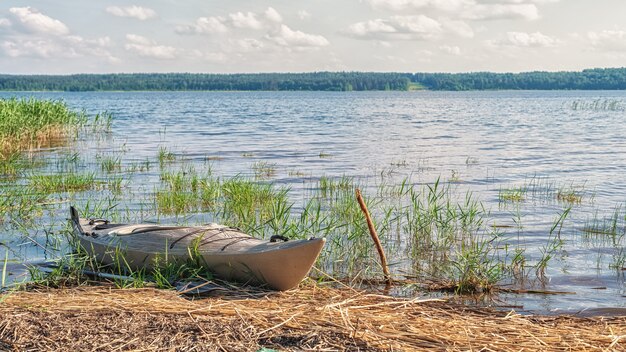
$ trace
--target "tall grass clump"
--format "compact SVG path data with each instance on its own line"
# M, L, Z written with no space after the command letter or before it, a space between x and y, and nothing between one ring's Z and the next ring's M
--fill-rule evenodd
M621 100L605 98L606 99L596 99L591 101L581 100L576 100L572 102L570 106L572 110L595 111L622 111L626 110L626 106L624 104Z
M257 179L265 179L270 178L276 175L276 165L277 164L263 161L257 161L252 166L252 170L254 174Z
M355 197L356 184L351 177L336 178L322 177L311 188L302 203L296 204L290 200L289 189L251 177L238 176L230 178L201 177L193 169L184 167L177 171L161 173L162 184L155 192L157 211L163 213L208 212L212 221L239 228L258 238L280 235L290 238L324 237L328 240L318 263L320 269L338 278L368 279L380 273L377 257L364 217ZM395 266L418 276L427 278L463 292L487 292L511 275L513 262L506 250L502 250L503 236L484 219L488 215L480 202L469 193L460 197L450 188L450 184L437 182L418 188L406 179L402 184L385 191L378 190L365 198L381 241Z
M513 188L501 188L498 193L498 198L499 202L523 202L526 196L527 190L525 187L515 187Z
M433 278L441 282L447 282L459 292L480 292L490 290L511 272L511 261L507 259L507 253L500 251L501 235L488 226L485 221L487 214L482 204L475 199L471 193L467 193L464 200L457 200L448 186L437 181L421 189L411 189L409 193L409 204L402 213L404 218L402 228L409 241L408 252L414 271L422 277Z
M289 221L291 214L292 204L288 198L289 189L255 179L241 176L222 178L213 177L210 173L201 175L193 167L182 167L178 170L161 172L161 184L154 191L156 211L163 214L181 214L187 212L206 212L210 213L212 221L219 222L230 226L234 226L259 237L276 234L283 234L290 229Z
M155 199L157 208L159 212L167 214L179 214L186 212L198 211L198 203L199 201L197 193L200 180L198 174L192 167L188 169L182 169L176 172L167 171L161 172L161 184L155 192Z
M175 160L176 160L176 155L165 147L164 146L160 146L158 152L158 160L161 168L163 168L165 164L166 164Z
M72 129L81 126L86 120L85 113L71 110L63 101L55 100L40 100L32 98L24 99L11 98L9 99L0 99L0 160L5 159L18 151L50 145L68 136Z
M30 176L31 186L36 190L48 194L67 192L78 192L97 188L100 184L96 181L94 173L88 173L80 174L69 173L65 174L35 175Z
M223 182L221 186L221 191L223 199L221 214L221 218L227 223L253 233L255 233L263 237L265 234L265 225L276 224L277 221L284 223L290 215L291 205L288 199L289 188L278 188L269 183L263 183L240 177L234 177ZM278 225L273 227L278 230Z
M626 213L621 205L615 208L612 212L603 212L602 218L596 211L592 219L588 219L580 230L582 234L584 244L589 247L594 248L602 248L604 252L609 249L612 260L608 265L610 269L622 271L626 269Z
M110 133L111 131L113 116L110 112L104 111L106 112L99 113L94 116L92 124L92 128L93 132L99 132Z

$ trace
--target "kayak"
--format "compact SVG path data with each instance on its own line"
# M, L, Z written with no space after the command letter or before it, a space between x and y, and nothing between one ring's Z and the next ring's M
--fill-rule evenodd
M123 255L124 265L133 270L150 269L159 266L159 263L170 262L184 263L192 258L198 261L213 273L216 278L266 287L276 290L288 290L297 286L308 274L320 253L325 242L325 238L312 238L301 240L288 240L281 236L274 236L269 240L256 239L236 228L215 224L196 226L174 226L147 224L112 224L108 220L80 218L78 212L74 207L70 207L73 231L81 247L98 261L107 266L120 261L119 255Z

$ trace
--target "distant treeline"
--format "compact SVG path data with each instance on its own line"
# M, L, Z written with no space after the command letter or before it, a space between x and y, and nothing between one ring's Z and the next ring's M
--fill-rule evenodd
M331 72L320 72L318 73L272 73L250 74L219 74L161 73L105 74L48 75L0 75L0 90L37 91L169 91L188 90L201 91L205 90L214 91L330 91L405 90L409 89L411 74L393 73Z
M0 75L0 90L21 91L176 91L180 90L255 91L357 91L380 90L412 90L419 89L442 90L626 90L626 68L612 68L610 69L593 69L576 72L547 72L501 73L480 72L472 73L397 73L351 72L277 73L243 74L142 73L122 74L31 75Z

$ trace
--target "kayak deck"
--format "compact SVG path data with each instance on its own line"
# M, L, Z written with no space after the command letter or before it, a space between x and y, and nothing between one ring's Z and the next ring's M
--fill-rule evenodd
M200 226L170 226L147 224L111 224L107 221L80 218L77 211L71 206L72 224L75 235L84 249L104 264L113 264L121 252L130 269L152 268L160 262L167 261L182 262L199 257L204 265L219 278L264 286L279 290L286 290L294 287L307 276L323 247L325 239L312 238L305 240L278 241L257 239L236 228L215 224Z

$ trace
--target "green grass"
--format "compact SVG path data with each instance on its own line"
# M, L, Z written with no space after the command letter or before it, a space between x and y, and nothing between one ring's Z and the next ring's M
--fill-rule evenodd
M0 180L3 176L6 179L16 179L27 170L35 169L44 165L44 161L40 159L27 155L19 151L16 151L9 154L5 155L5 157L0 159Z
M160 148L159 146L158 157L159 165L163 168L164 165L173 161L176 160L176 156L173 152L169 151L166 147L162 146Z
M291 238L305 238L309 236L327 237L328 241L320 260L321 267L339 277L372 276L380 272L365 220L354 195L355 181L348 177L337 178L321 177L298 212L294 210L294 204L290 201L288 189L241 176L222 179L209 176L200 177L193 169L183 168L177 171L162 174L162 188L155 191L155 201L159 212L176 214L209 211L214 221L237 227L257 237L268 237L276 233ZM389 252L397 249L400 232L409 241L406 245L415 273L451 283L460 292L484 292L490 290L513 271L509 254L499 251L501 235L485 223L485 209L468 193L462 203L456 202L448 184L435 183L418 190L406 180L388 191L378 191L376 195L365 198L372 212L381 240ZM391 193L395 201L390 204L387 198Z
M106 112L99 113L94 116L91 126L93 132L103 133L110 133L111 131L113 116L111 113L104 111Z
M567 203L575 204L579 204L582 202L584 193L580 190L572 188L563 188L558 190L557 189L556 198L558 200Z
M362 188L380 238L392 264L410 276L446 283L459 293L489 292L497 289L498 285L525 275L525 267L534 267L538 276L543 275L550 262L562 250L561 230L570 210L560 213L540 253L540 258L527 258L523 244L513 247L502 226L495 226L484 206L471 192L456 194L454 182L461 182L459 172L453 170L449 180L417 186L407 177L399 181L383 172L373 185L359 185L360 178L325 176L303 180L304 193L295 200L289 189L269 180L279 167L273 163L258 161L252 165L253 174L248 176L218 177L213 174L209 158L197 164L181 159L165 147L160 147L158 154L145 161L123 162L123 154L97 155L95 159L72 152L60 153L56 173L46 174L51 170L36 170L24 176L22 163L28 162L20 155L7 159L5 174L14 173L17 180L8 187L0 187L0 209L6 226L27 223L27 219L60 209L43 205L50 200L64 202L79 199L87 216L108 217L125 222L174 216L175 221L205 220L238 227L256 237L265 238L276 234L292 238L325 237L328 241L317 263L318 268L339 279L354 280L379 277L382 271L362 213L356 201L354 192L357 187ZM169 288L183 278L201 274L197 266L187 263L170 263L164 258L155 271L131 270L120 251L115 268L102 268L77 254L68 256L60 270L39 278L49 285L59 285L66 278L78 278L81 269L107 270L121 277L116 283L121 287L140 287L146 285ZM499 189L498 198L502 203L523 203L528 199L557 203L576 204L589 197L583 186L561 184L545 179L533 178L522 185ZM621 225L610 226L603 223L588 227L587 232L606 237L620 237L614 243L621 244ZM159 161L160 180L136 194L135 178L152 177L151 164ZM617 268L626 262L626 254L616 251L613 267ZM408 166L406 159L391 163L395 169ZM99 123L110 129L111 118L99 117ZM297 172L289 172L289 176L303 176ZM131 212L128 205L141 208ZM467 165L475 163L468 158Z
M415 82L409 82L408 85L407 90L410 91L418 91L425 90L426 88L426 87L419 83Z
M572 102L570 106L572 110L593 111L622 111L626 110L626 105L621 100L615 99L603 98L605 99L597 99L589 101L587 100L577 100Z
M38 100L33 98L25 99L9 98L11 99L0 99L0 145L0 159L5 159L17 151L49 145L65 138L70 132L85 123L86 119L84 112L77 112L70 109L62 100Z
M555 201L568 204L580 204L586 199L593 200L593 194L587 190L584 182L580 183L568 182L557 182L547 178L533 177L520 185L504 188L500 188L498 195L499 202L504 203L519 203L529 200L545 202L551 202Z
M323 151L321 152L320 152L318 156L322 159L331 158L333 155L329 153Z
M117 155L106 155L104 156L96 156L96 159L100 161L101 170L107 173L111 173L120 171L121 169L121 157Z
M257 161L252 165L252 169L256 178L260 179L264 179L274 177L276 174L276 169L277 167L275 163L273 163L262 161Z
M30 176L30 183L33 189L46 194L49 194L65 192L76 192L95 189L100 185L96 181L94 173L88 173L78 174L70 173L68 174L34 175Z
M501 202L523 202L526 198L527 188L523 187L516 187L514 188L500 188L498 195L498 200Z
M355 189L354 178L348 177L342 177L338 179L323 176L319 178L318 188L322 197L331 197L338 192L351 191Z
M155 257L150 269L135 269L126 261L124 251L116 248L111 252L112 264L104 264L97 261L89 254L92 250L84 248L76 242L76 239L72 237L74 252L65 255L53 260L54 265L46 270L36 266L29 266L29 272L31 279L25 287L34 286L59 287L80 285L99 280L112 282L119 288L130 288L153 287L165 289L173 289L179 283L194 279L211 280L212 276L202 261L198 260L197 254L190 250L190 257L186 260L176 261L168 260L167 255ZM163 253L168 253L166 248Z

